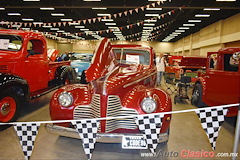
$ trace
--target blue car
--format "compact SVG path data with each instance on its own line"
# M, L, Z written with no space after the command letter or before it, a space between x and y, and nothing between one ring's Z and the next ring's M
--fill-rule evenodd
M88 69L89 65L90 66L93 55L94 54L86 53L73 53L70 58L71 63L71 67L74 68L75 71L77 75L77 79L80 80L81 80L82 72L87 69Z

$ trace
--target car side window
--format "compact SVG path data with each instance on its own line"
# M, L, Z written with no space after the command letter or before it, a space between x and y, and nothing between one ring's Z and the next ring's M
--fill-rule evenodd
M231 54L225 54L224 57L224 71L228 71L237 72L238 71L239 59L238 62L235 63L234 61L236 60L233 59L233 55Z
M44 46L43 42L40 40L33 39L29 41L28 40L27 50L29 54L43 54L44 50L43 46L44 48Z

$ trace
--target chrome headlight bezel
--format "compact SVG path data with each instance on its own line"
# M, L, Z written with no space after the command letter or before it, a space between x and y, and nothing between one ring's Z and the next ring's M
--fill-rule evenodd
M69 92L62 92L58 97L58 102L62 107L66 107L66 108L72 105L73 103L73 97L71 93Z
M143 99L141 103L141 107L144 112L149 114L154 112L154 110L155 112L157 108L157 104L155 100L151 97L147 97Z

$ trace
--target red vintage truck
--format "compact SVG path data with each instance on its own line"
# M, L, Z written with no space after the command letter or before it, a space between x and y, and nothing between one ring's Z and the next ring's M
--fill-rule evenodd
M47 45L45 37L41 34L32 32L28 32L19 30L0 30L0 98L0 121L3 122L15 121L17 118L23 106L23 102L25 102L33 98L38 97L55 89L60 86L74 81L74 71L70 66L70 62L53 62L57 52L49 53L53 56L48 57L47 49Z
M209 52L207 56L206 72L199 72L198 77L193 90L192 97L191 101L193 105L200 107L221 105L228 104L240 103L240 66L239 62L240 54L240 48L224 48L216 52ZM237 116L237 107L233 107L229 109L227 116Z

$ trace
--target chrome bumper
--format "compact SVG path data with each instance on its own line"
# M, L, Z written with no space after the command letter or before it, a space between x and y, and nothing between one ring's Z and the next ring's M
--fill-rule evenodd
M61 136L73 138L80 139L79 133L76 130L76 129L64 127L56 125L50 124L46 124L45 126L46 130L50 133L56 134ZM112 133L97 133L97 135L96 142L105 143L122 143L122 137L128 135L134 136L138 136L143 134L130 134ZM159 137L159 143L165 142L168 141L168 133L161 133Z

